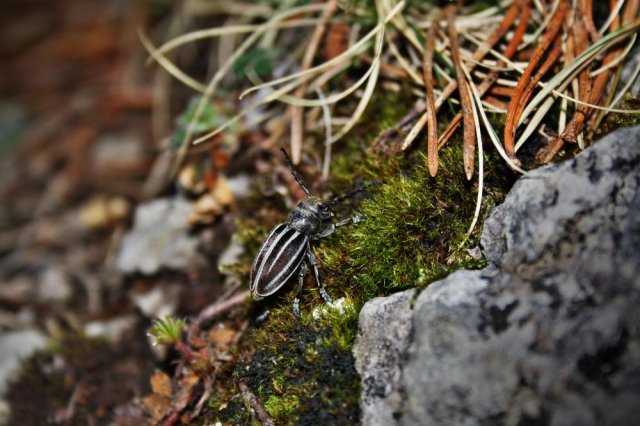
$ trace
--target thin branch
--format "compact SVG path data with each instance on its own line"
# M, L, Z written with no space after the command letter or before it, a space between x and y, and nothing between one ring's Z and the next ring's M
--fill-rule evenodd
M246 384L242 381L238 381L238 385L241 392L241 396L258 418L258 419L262 424L264 426L274 426L273 418L269 415L257 397Z

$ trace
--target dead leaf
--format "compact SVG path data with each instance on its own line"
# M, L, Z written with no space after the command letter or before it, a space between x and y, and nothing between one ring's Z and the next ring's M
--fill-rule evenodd
M209 193L202 196L197 200L189 217L189 221L190 225L205 225L213 223L217 217L223 213L223 206Z
M160 395L170 398L173 392L171 382L171 378L165 373L161 371L156 371L150 380L151 387L154 393Z
M151 423L156 424L162 419L170 404L170 400L166 397L158 394L153 394L147 396L143 398L142 403L144 407L149 414L151 418Z

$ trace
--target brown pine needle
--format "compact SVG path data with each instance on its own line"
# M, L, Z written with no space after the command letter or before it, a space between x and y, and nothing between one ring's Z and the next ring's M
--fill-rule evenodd
M609 80L609 74L606 72L597 76L594 82L592 90L592 103L600 101L603 96L604 89ZM640 1L634 0L628 3L624 15L625 24L629 24L633 23L634 19L638 14L639 5ZM589 125L593 130L597 126L604 116L604 111L599 114L591 114ZM610 63L618 53L620 49L614 49L605 55L605 58L602 64ZM620 27L620 17L616 17L611 27L613 31ZM614 7L615 0L610 0L610 8ZM590 138L593 134L595 130L590 131ZM613 74L613 70L609 71ZM605 77L603 74L607 74Z
M593 7L592 0L582 0L578 2L578 8L584 17L584 22L587 30L591 38L591 41L594 42L598 40L602 37L598 32L595 26L593 19Z
M438 149L437 144L438 140L437 129L437 121L433 77L433 56L435 49L436 38L439 30L439 23L444 15L444 11L439 11L433 21L426 38L425 48L423 58L423 75L426 91L427 136L427 144L428 164L429 172L432 177L436 176L438 169Z
M505 14L504 18L498 26L483 44L475 50L471 58L468 68L469 72L473 71L476 65L482 61L487 54L506 33L509 29L517 17L520 5L524 2L529 3L530 0L515 0L511 5ZM415 124L405 139L402 148L403 150L407 148L422 129L427 123L427 115L426 111ZM449 82L435 102L436 113L440 108L457 88L457 80L454 79ZM443 145L440 143L438 149Z
M558 7L545 32L534 52L527 67L519 80L507 112L504 134L504 146L506 154L511 158L514 163L519 165L519 162L515 156L515 135L519 120L522 113L527 102L533 93L536 82L531 85L533 73L544 56L548 51L553 43L554 47L543 65L549 67L554 64L548 59L557 53L558 58L561 53L561 43L559 39L557 42L559 32L563 25L565 18L570 6L568 0L560 0ZM542 77L539 72L535 75Z
M499 35L503 36L511 26L519 14L520 20L513 36L503 54L508 60L516 53L517 49L525 35L528 23L528 19L530 14L530 0L525 1L515 1L505 15L503 19L498 27L490 38L492 40L496 39L496 43L500 40L495 38ZM451 121L448 127L441 137L438 146L438 151L448 141L462 121L462 114L460 111ZM483 96L493 85L497 80L499 76L498 71L491 71L484 80L477 88L479 95ZM503 67L505 62L499 61L498 68ZM522 10L519 9L522 5Z
M524 0L516 0L507 11L504 18L498 26L484 43L482 47L477 48L474 52L471 58L471 62L468 67L469 72L473 71L477 63L483 60L484 58L495 45L507 32L517 17L519 6ZM457 79L453 79L445 88L441 96L441 104L457 89Z
M540 164L545 164L551 161L558 153L562 148L565 142L575 142L577 139L577 134L583 129L586 119L593 113L593 109L583 105L578 105L576 112L561 135L553 140L536 154L536 161ZM600 103L611 76L616 72L615 67L597 75L592 82L588 75L588 70L582 71L579 76L579 96L581 100L585 100L591 104L596 104ZM633 0L628 2L622 17L622 25L631 24L639 11L640 0ZM618 58L624 48L621 44L607 52L601 65L605 66ZM620 18L618 17L612 22L611 29L613 31L620 27ZM584 46L585 40L579 42L585 49L589 46ZM584 36L576 32L576 38ZM576 53L579 54L581 50L576 49Z
M513 87L498 86L494 86L489 89L488 93L489 95L506 97L510 97L513 95L514 89Z
M466 176L468 180L472 180L474 168L474 160L476 136L476 131L474 122L473 109L469 93L469 89L465 78L459 50L458 35L455 26L455 16L456 8L451 6L447 7L448 33L452 58L456 73L456 77L459 95L462 109L463 123L463 162ZM437 144L437 140L435 140L433 145Z
M578 104L574 115L560 136L561 144L565 141L577 143L578 135L581 131L585 120L590 108L583 104ZM578 56L589 47L588 31L585 23L578 14L574 20L574 25L572 26L574 43L574 50L573 57ZM588 69L581 71L578 77L578 82L579 86L578 93L578 99L587 102L591 101L591 80Z

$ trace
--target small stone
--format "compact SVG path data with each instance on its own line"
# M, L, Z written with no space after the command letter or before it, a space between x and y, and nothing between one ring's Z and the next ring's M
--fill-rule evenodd
M180 288L176 286L165 286L153 286L150 290L143 292L135 292L131 297L134 303L147 318L161 318L173 314L176 308Z
M148 159L145 151L143 139L138 135L134 133L115 133L99 137L95 144L93 144L91 155L92 169L98 175L112 175L118 173L128 173L137 171L144 168Z
M62 270L55 268L48 268L42 272L38 285L37 296L39 301L45 303L58 303L62 304L67 302L73 297L73 288L70 282L70 277Z
M164 268L168 269L188 271L202 267L206 265L206 261L198 249L198 237L189 234L190 225L189 218L193 208L193 203L179 197L158 199L148 203L138 206L135 212L133 228L125 235L116 262L118 270L127 274L137 272L148 275L154 274Z
M30 357L37 351L45 348L48 343L47 337L42 333L33 329L28 330L5 332L0 335L0 397L3 397L8 388L9 381L14 379L21 369L21 361Z
M105 337L114 342L119 342L126 333L134 328L138 320L138 317L134 315L126 315L124 316L118 317L105 321L90 321L84 325L84 332L87 337Z

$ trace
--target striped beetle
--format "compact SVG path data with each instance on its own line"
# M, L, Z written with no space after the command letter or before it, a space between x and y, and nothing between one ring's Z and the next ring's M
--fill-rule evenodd
M306 259L313 270L316 282L320 293L325 302L329 303L333 301L323 286L316 259L311 250L311 242L325 237L331 234L339 227L364 220L365 215L357 215L335 223L332 222L333 212L332 207L344 200L352 197L379 182L373 182L327 202L311 195L310 191L296 171L286 151L282 149L291 173L306 195L291 211L284 223L277 225L270 233L262 244L252 266L250 278L250 290L254 300L260 300L271 295L281 288L297 271L299 281L293 305L294 315L300 316L299 307L300 295L307 270Z

